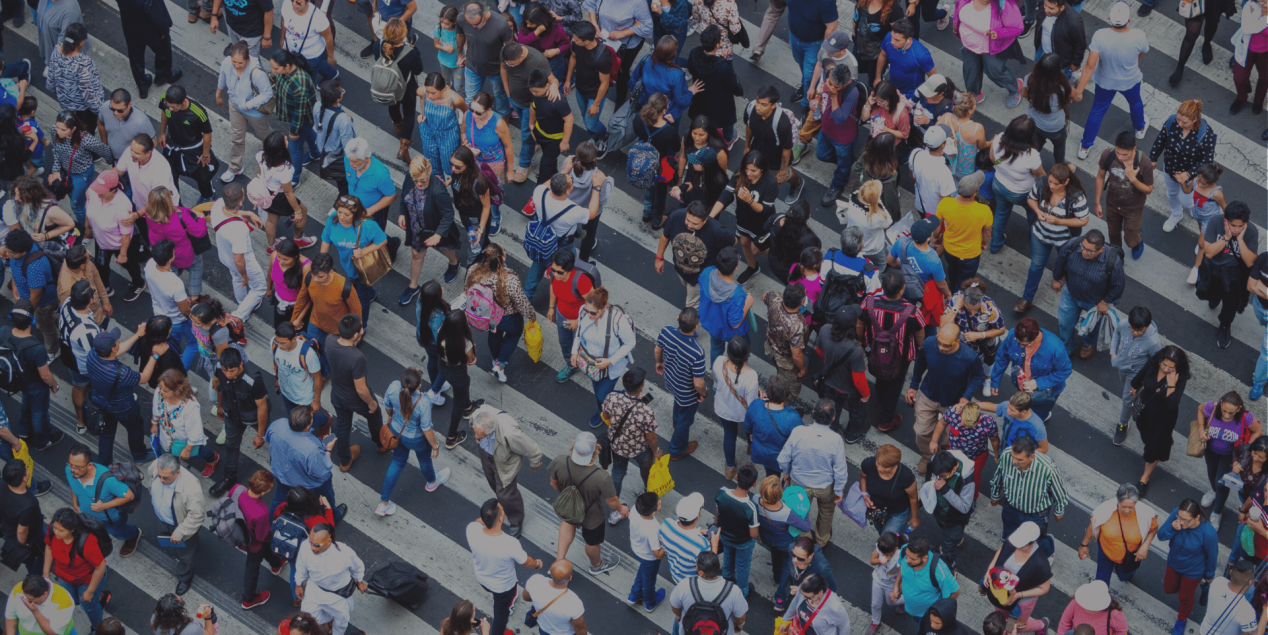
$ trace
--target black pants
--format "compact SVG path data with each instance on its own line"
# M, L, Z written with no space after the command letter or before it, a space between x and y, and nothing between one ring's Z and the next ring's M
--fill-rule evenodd
M1246 292L1238 287L1231 290L1225 289L1222 282L1217 278L1212 280L1208 293L1208 306L1212 309L1219 307L1218 321L1220 326L1229 326L1237 316L1241 295ZM1243 279L1236 276L1236 280Z
M471 382L466 364L454 365L442 363L445 380L451 384L453 398L451 408L450 426L447 435L448 440L457 437L459 427L464 411L468 408L470 401L470 386Z
M1052 133L1044 131L1038 128L1034 129L1033 144L1040 150L1042 150L1046 141L1051 141L1054 147L1053 150L1054 159L1056 163L1065 163L1066 145L1068 133L1068 126L1057 133Z
M353 422L353 415L358 414L366 418L371 438L378 447L380 430L382 426L382 409L378 408L370 414L368 405L359 400L354 403L333 403L336 416L333 432L337 435L335 453L338 465L347 465L351 460L350 442Z
M93 262L105 287L111 287L110 279L111 269L110 265L113 259L119 255L120 250L109 250L101 248L98 242ZM141 269L141 263L129 255L126 263L122 265L129 274L132 288L136 288L144 285L144 279Z
M904 362L897 378L892 380L875 380L873 393L871 400L879 410L878 425L887 425L894 415L899 398L903 395L908 383L906 379L911 362Z
M947 11L938 8L938 2L926 1L922 1L918 6L917 16L912 16L919 19L912 20L915 32L914 38L920 39L922 22L935 22L943 18L947 15Z
M212 179L220 164L212 152L210 163L204 166L198 164L197 160L201 153L201 149L182 152L163 152L164 156L169 162L174 181L178 184L181 176L187 176L193 179L197 185L200 197L207 199L213 198ZM183 162L181 154L186 156Z
M1212 515L1218 515L1223 509L1230 492L1228 487L1220 483L1220 479L1232 469L1232 455L1221 455L1214 452L1208 447L1204 454L1204 460L1206 465L1209 481L1216 495L1212 510Z
M239 601L248 602L256 599L261 563L267 561L271 567L280 567L284 560L271 552L269 543L263 543L257 552L248 551L243 581L243 589Z
M522 526L525 515L523 498L518 488L517 479L513 479L508 483L503 483L498 475L496 465L492 455L481 449L479 451L482 469L488 483L503 509L505 514L505 525L516 527Z
M174 574L178 581L191 583L194 576L195 558L200 540L200 532L197 532L183 540L183 548L164 549L169 556L177 560L178 564L177 569ZM160 521L161 535L171 535L177 526Z
M173 57L169 29L155 29L144 19L137 20L131 16L123 15L124 34L131 71L138 88L148 90L154 80L147 78L145 70L145 57L147 48L154 52L155 77L161 80L171 78Z
M491 632L504 633L510 617L510 609L515 599L517 591L517 587L512 587L512 589L499 593L490 591L494 597L493 602L494 612L492 622L492 628ZM523 610L533 610L528 607ZM486 591L490 590L484 586Z
M256 426L256 422L244 422L238 417L226 413L224 420L226 439L223 450L224 464L223 478L228 481L233 482L237 480L238 474L238 466L241 454L241 446L244 434L247 429Z
M580 242L578 258L588 262L597 242L597 230L600 225L601 216L597 216L587 222L584 228L585 235Z
M537 178L537 183L548 183L551 177L558 173L558 160L561 153L561 140L536 139L542 153L539 164L539 170Z
M395 133L399 139L410 140L416 127L415 123L417 103L415 96L417 88L416 82L412 82L406 86L405 97L400 103L388 105L388 111L389 117L393 124Z
M617 53L620 60L620 69L618 73L615 99L616 109L625 103L628 96L628 87L632 70L635 64L638 54L644 46L641 42L638 46L631 48L620 48Z
M1201 16L1195 18L1185 19L1185 33L1177 59L1177 70L1184 68L1200 34L1203 38L1205 45L1209 45L1216 34L1223 10L1223 2L1213 2L1207 2L1205 13Z
M842 433L845 439L856 440L865 436L867 432L866 404L857 393L851 394L842 392L831 387L826 387L824 397L832 400L836 407L836 416L834 423L839 426L843 413L848 413L848 422L842 429Z
M143 423L138 405L134 402L130 409L116 413L101 410L100 415L104 424L102 433L98 438L98 462L107 466L113 464L114 452L114 442L118 426L122 424L127 433L128 445L133 460L137 462L146 457L149 449L145 442Z

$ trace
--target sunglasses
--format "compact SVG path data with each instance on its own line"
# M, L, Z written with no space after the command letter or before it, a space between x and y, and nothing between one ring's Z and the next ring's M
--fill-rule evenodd
M124 113L127 109L126 107L122 108L116 108L112 106L111 105L110 109L112 112L121 114Z
M596 317L600 315L601 311L593 311L587 308L585 312L592 317Z
M562 276L567 274L567 272L561 269L553 268L551 270L554 275Z
M795 555L792 555L792 559L795 561L802 562L806 562L810 559L807 557L803 557Z

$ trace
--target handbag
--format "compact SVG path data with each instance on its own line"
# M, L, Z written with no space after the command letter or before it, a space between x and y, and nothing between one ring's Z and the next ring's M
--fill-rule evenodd
M851 486L846 495L838 505L839 509L848 517L855 522L862 528L866 527L867 523L867 510L866 503L857 480Z
M805 635L806 632L811 629L811 625L819 612L826 604L832 593L831 590L826 590L820 604L810 615L803 624L801 621L799 613L794 613L791 621L788 626L788 635Z
M653 463L649 471L646 487L647 491L655 492L659 497L664 498L669 492L673 490L675 484L668 467L671 456L666 453Z
M1129 575L1138 569L1141 565L1141 561L1137 559L1134 552L1127 549L1126 541L1124 537L1124 544L1125 554L1122 562L1120 572L1123 575ZM1121 517L1117 518L1120 528L1120 536L1125 536L1125 533L1122 522Z
M744 48L749 49L751 46L750 37L742 20L740 26L740 30L730 36L730 40L734 43L739 45Z
M1203 433L1206 427L1209 426L1209 420L1214 418L1215 409L1213 408L1212 413L1205 426L1201 420L1193 420L1190 424L1186 452L1187 456L1200 457L1204 456L1207 446L1207 440L1203 439Z
M205 232L202 236L196 236L191 233L178 209L177 215L181 225L188 236L189 241L195 255L200 255L208 251L213 247L211 237ZM209 202L197 206L190 210L205 214L210 209L213 204Z
M540 610L527 612L524 619L525 627L534 628L538 626L538 616L545 611L558 600L568 593L568 589L565 590L540 609Z
M380 428L379 439L379 445L387 451L393 450L399 446L400 440L400 435L393 433L391 429L390 421ZM413 404L413 408L418 408L419 404L426 393L421 391L419 396ZM403 433L404 425L408 425L408 421L404 423L402 431Z
M393 269L391 259L384 249L377 249L359 257L354 255L352 259L354 267L366 285L372 285ZM360 245L359 239L362 223L358 223L355 245Z
M275 113L277 102L276 92L275 91L273 97L255 109L265 116ZM266 77L270 83L275 87L276 83L276 75L272 73L266 73ZM251 86L254 95L258 97L259 93L252 82ZM257 69L253 69L252 72L256 72Z
M49 189L53 195L55 201L59 201L69 195L73 188L71 181L71 170L73 162L79 148L73 148L67 165L62 173L62 178L50 184Z
M607 368L600 368L597 363L597 359L586 351L584 345L579 347L578 358L579 360L578 369L592 379L592 381L600 381L607 377L608 373ZM607 357L609 350L612 332L613 310L609 308L603 358Z
M1201 18L1205 12L1205 0L1180 0L1178 7L1178 12L1181 17L1187 19Z
M329 590L317 585L319 589L343 598L350 598L357 589L358 591L358 582L354 579L350 579L350 581L344 586L336 590Z

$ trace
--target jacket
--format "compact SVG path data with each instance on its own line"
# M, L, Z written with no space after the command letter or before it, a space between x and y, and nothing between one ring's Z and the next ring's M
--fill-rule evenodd
M706 53L702 47L697 47L690 52L687 62L687 69L693 79L704 82L704 90L692 96L690 106L687 112L689 119L703 114L708 116L714 125L720 128L734 125L738 121L735 98L743 95L743 88L738 79L731 60Z
M1073 65L1082 66L1088 43L1085 30L1081 16L1078 12L1071 10L1064 10L1056 19L1052 32L1052 43L1053 51L1061 61L1063 67L1069 68ZM1038 25L1034 30L1034 45L1037 51L1041 48L1042 32L1042 25Z
M1012 0L991 0L991 28L997 33L997 38L990 40L988 50L990 55L998 55L1009 49L1021 34L1024 28L1022 15L1017 3ZM959 21L959 15L962 8L974 0L956 0L952 15L954 27L957 34L960 26Z
M966 526L975 508L975 502L977 494L973 474L975 464L959 451L951 451L961 463L955 474L945 482L941 489L935 489L936 480L928 479L920 489L920 498L925 511L933 515L940 525Z
M398 207L400 214L406 218L408 227L411 231L420 233L424 238L437 233L446 241L456 242L461 239L459 226L455 221L455 212L449 190L440 175L433 175L429 184L425 195L420 195L412 178L407 175L402 181Z
M1177 507L1160 526L1156 536L1158 540L1169 541L1168 566L1185 577L1192 579L1214 579L1219 556L1219 545L1217 532L1209 522L1201 522L1196 528L1176 530L1172 524L1179 516Z
M489 405L483 405L473 415L473 419L483 413L495 414L495 447L493 458L499 480L503 484L514 482L521 469L523 459L528 458L531 469L536 469L541 466L543 454L538 444L523 431L517 421L507 413Z
M1059 393L1064 389L1066 382L1072 373L1072 368L1065 345L1056 334L1045 329L1041 329L1042 342L1031 360L1031 372L1037 384L1037 390L1054 390ZM997 354L997 362L994 366L991 379L993 386L1000 386L1006 370L1011 363L1013 367L1013 378L1025 368L1025 348L1016 341L1014 332L1010 331L1007 335Z
M178 526L172 531L172 537L184 540L197 534L203 523L205 516L205 504L201 485L197 477L188 467L184 467L180 471L175 482L175 493L173 499L174 516ZM152 461L148 469L148 473L151 485L158 476L158 461Z
M814 617L808 626L812 627L815 635L850 635L850 619L842 600L835 592L828 590L821 605L816 614L814 609L810 609ZM801 605L806 602L805 597L801 592L791 594L787 616L795 616Z
M710 335L727 342L733 336L748 336L749 324L745 318L744 309L747 293L739 284L725 281L714 265L703 270L700 275L700 298L699 309L700 323Z
M170 28L173 24L170 14L165 3L158 0L119 0L118 5L123 24L138 26L136 20L142 20L155 30L164 31Z
M1120 320L1113 333L1110 350L1112 356L1111 367L1129 373L1133 375L1143 368L1153 354L1161 349L1161 342L1156 324L1151 323L1142 336L1136 337L1132 334L1130 325L1127 320Z
M688 87L685 70L655 63L645 56L638 63L630 79L630 87L631 91L640 80L643 85L643 91L637 104L640 108L647 103L649 96L660 92L669 99L667 114L671 116L675 122L681 121L684 111L692 104L693 96Z
M921 619L917 632L920 635L971 635L971 631L957 622L958 603L955 598L941 598L934 603ZM931 628L929 612L936 609L943 624L942 629L936 630Z

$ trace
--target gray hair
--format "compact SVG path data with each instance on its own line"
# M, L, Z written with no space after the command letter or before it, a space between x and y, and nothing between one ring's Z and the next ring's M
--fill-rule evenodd
M1134 485L1130 484L1123 484L1118 487L1116 494L1116 498L1119 503L1126 501L1126 500L1139 501L1140 496L1138 488Z
M488 412L482 412L474 418L473 426L473 430L484 432L492 432L496 421L496 415Z
M1029 436L1023 435L1014 440L1011 446L1013 453L1021 453L1027 456L1034 456L1036 449L1036 445L1033 439Z
M157 469L162 472L177 473L180 471L180 463L175 455L168 453L157 457L156 462Z
M357 137L345 143L345 154L351 159L359 161L369 159L371 155L368 141L361 137Z
M849 226L840 233L841 249L848 257L857 257L860 253L863 246L865 236L862 228L855 226Z
M964 291L963 296L965 305L970 306L980 306L982 303L985 295L983 291L976 286L972 286Z

